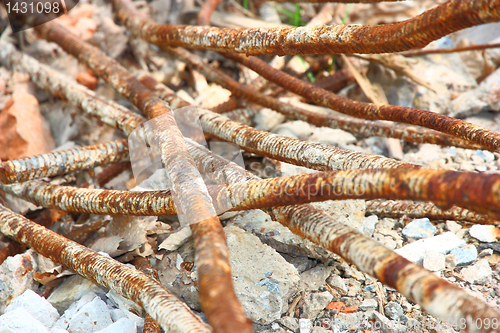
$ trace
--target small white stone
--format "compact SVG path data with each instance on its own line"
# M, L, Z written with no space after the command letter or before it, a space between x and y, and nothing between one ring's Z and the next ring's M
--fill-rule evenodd
M374 215L370 215L363 220L361 231L364 235L368 237L372 237L374 233L376 225L378 222L378 216Z
M104 296L105 294L104 290L100 287L89 280L82 277L78 275L68 277L60 286L58 286L52 293L47 300L61 313L84 296L90 292L94 294L93 298L98 294Z
M285 123L284 123L275 127L272 132L281 135L296 139L307 140L312 134L315 128L306 122L302 121L290 121Z
M285 116L277 112L267 108L263 108L255 115L254 120L256 125L255 128L261 130L265 131L269 131L280 124L285 120Z
M375 310L378 306L378 304L377 300L373 299L366 299L359 305L359 309L363 311Z
M428 251L430 252L427 252L425 257L423 260L423 267L431 271L440 271L444 269L445 269L446 256L443 254L436 252L432 251Z
M34 288L33 272L37 270L37 264L30 252L16 255L13 257L9 257L4 261L0 267L0 313L3 313L9 301L22 294L25 290Z
M310 136L308 140L321 143L336 146L344 146L353 143L357 141L356 137L350 133L339 129L334 129L325 127L321 127L315 129L311 137Z
M484 281L489 278L492 274L492 270L487 260L485 259L481 259L475 264L471 266L465 268L461 270L461 276L462 274L467 281L473 284L476 283L480 283Z
M432 251L437 252L442 254L446 254L452 250L461 246L465 244L465 241L458 238L453 232L447 232L442 234L424 239L422 239L406 245L402 248L395 250L395 252L409 260L415 263L420 264L428 251Z
M126 318L121 318L116 322L110 325L103 329L96 332L97 333L137 333L137 328L135 323L133 320Z
M469 230L469 234L473 237L483 242L496 242L500 237L500 229L499 229L492 225L473 225Z
M33 317L26 309L22 308L17 308L13 310L6 313L0 317L0 332L11 333L30 333L34 332L41 333L49 333L49 330L38 320Z
M310 319L305 319L301 318L303 319L299 319L299 332L302 333L310 333L312 329L312 323Z
M456 222L451 220L447 220L449 221L446 221L446 226L448 230L454 233L455 233L462 229L462 226Z
M68 331L59 327L53 327L52 329L51 327L50 333L69 333Z
M5 310L6 313L14 310L18 308L24 308L28 312L36 319L40 321L43 325L49 328L53 326L60 316L56 309L44 298L40 296L31 290L26 290L23 294L16 298L9 304Z
M77 312L74 315L69 322L69 331L73 333L80 333L95 332L107 327L112 324L112 321L107 306L100 298L96 297L92 302L86 304Z

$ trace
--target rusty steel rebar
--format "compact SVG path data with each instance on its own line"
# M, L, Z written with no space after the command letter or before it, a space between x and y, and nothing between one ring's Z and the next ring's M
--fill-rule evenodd
M57 71L29 56L16 50L15 46L0 39L0 63L7 67L20 72L30 74L31 81L41 88L47 90L57 97L64 97L71 105L81 108L86 112L97 117L106 124L119 129L129 134L145 120L124 107L116 108L117 103L113 102L111 106L107 105L108 100L99 96L93 91L78 83L72 78Z
M405 201L383 201L375 200L366 202L366 212L369 214L374 214L380 217L387 217L398 218L404 216L411 218L419 218L426 217L432 220L446 220L463 221L481 224L500 224L500 221L493 219L486 215L480 214L455 206L446 210L442 210L432 203L420 203Z
M158 273L153 269L151 267L148 260L144 257L136 256L132 261L135 267L154 280L158 281ZM160 333L161 329L157 322L147 313L144 320L144 327L142 333Z
M500 43L493 43L491 44L484 44L464 46L451 48L430 49L428 50L424 49L415 51L407 52L402 53L402 55L407 57L420 56L430 54L450 53L461 52L479 50L483 50L493 48L500 48Z
M197 108L200 118L200 122L204 133L220 140L234 143L244 150L281 161L322 171L329 170L346 170L354 168L365 168L369 169L384 168L419 168L420 166L383 157L361 153L328 145L299 140L259 130L249 126L235 122L223 116L201 108ZM168 87L158 82L152 77L143 73L140 78L141 82L168 102L179 107L187 106L186 102L181 99Z
M253 332L251 321L246 318L244 311L235 294L232 283L229 255L224 232L211 201L208 191L188 152L183 138L168 104L157 97L118 63L98 49L85 43L54 21L35 27L46 40L55 42L67 52L86 65L128 99L150 119L162 115L162 123L154 134L160 143L161 157L167 174L173 185L173 192L178 194L178 202L186 216L194 235L199 280L200 298L201 305L210 323L216 332Z
M491 148L485 145L470 143L469 141L436 131L423 128L398 124L391 124L384 122L363 120L350 117L344 117L311 111L282 102L277 99L267 96L239 83L220 71L205 64L201 58L180 48L161 48L165 51L182 61L186 62L208 78L231 91L236 95L279 112L291 118L305 121L314 125L342 129L357 134L367 136L379 136L396 138L415 143L431 143L446 146L452 146L472 149ZM364 118L351 111L351 108L361 109L363 103L357 102L342 98L324 90L318 90L325 95L343 100L341 102L348 111L335 109L328 103L332 98L327 99L323 96L312 101L337 111ZM306 85L304 81L294 78L295 93L302 92L300 88ZM293 77L273 68L273 73L279 73L278 77L283 77L284 82ZM316 97L315 92L307 95L303 93L299 94L307 98ZM230 59L239 58L244 56L224 54ZM270 68L269 64L258 62L263 67ZM435 113L428 112L429 116L433 117ZM308 88L315 87L311 84L307 84ZM393 120L380 117L377 119ZM388 106L389 109L398 107ZM277 84L281 82L276 79ZM368 107L372 105L365 103Z
M341 256L349 262L354 263L360 270L377 278L387 285L396 289L405 296L416 301L429 313L446 321L452 322L467 318L467 332L479 332L483 327L474 324L475 318L499 318L499 313L476 298L469 295L448 282L438 278L432 273L408 261L374 240L339 222L326 213L308 204L297 205L264 209L272 218L288 228L294 233L315 243ZM258 181L258 177L243 169L237 165L207 151L205 147L193 144L188 147L199 168L205 170L212 180L226 181L232 183L238 183L248 181Z
M27 158L7 161L0 163L0 183L7 184L46 177L51 177L68 173L73 171L86 170L91 169L97 166L105 165L124 161L129 159L128 148L128 144L126 139L116 141L60 151L55 151L48 153Z
M210 19L212 14L223 0L205 0L198 13L197 18L197 24L200 25L210 25Z
M130 162L122 162L108 166L104 170L97 174L96 179L97 183L101 188L103 186L112 179L125 170L130 167ZM60 220L67 212L54 209L48 209L43 211L42 211L40 215L33 219L34 222L49 229L55 222ZM0 264L8 257L21 253L26 249L24 246L13 240L8 242L5 248L0 251ZM87 239L84 235L96 230L95 228L103 226L103 223L98 223L92 226L85 226L79 230L76 230L71 234L74 238L67 236L74 241L78 237ZM85 183L80 186L82 187L86 187L89 185ZM110 158L114 158L111 155Z
M283 206L328 200L361 199L398 199L420 201L431 201L438 205L450 207L454 205L487 214L496 220L500 220L500 175L438 170L423 168L417 170L400 168L396 169L354 170L321 172L303 175L276 178L240 183L208 187L215 207L220 211L225 207L230 207L235 211ZM14 185L4 185L0 187L4 192L12 194L43 207L76 212L99 214L116 214L158 216L175 215L176 211L170 191L152 191L138 192L92 189L82 189L65 186L49 185L39 181L32 181Z
M314 103L351 116L368 119L388 120L426 127L485 147L494 152L500 152L500 134L468 122L432 112L408 107L385 105L380 105L355 101L336 95L297 78L275 69L256 57L248 57L241 55L224 53L225 56L248 67L274 83L313 101Z
M217 105L217 106L210 108L210 111L217 113L224 113L232 111L238 107L238 101L234 96L230 96L230 97L227 101Z
M273 0L273 1L277 2L304 3L371 3L390 2L394 2L407 1L405 0Z
M158 283L141 272L100 254L43 227L31 221L20 215L14 213L0 204L0 231L5 235L33 249L40 254L57 262L98 284L110 289L142 306L162 327L167 332L211 332L210 328L184 304Z
M138 14L131 0L112 0L118 16L130 30L138 32L142 38L151 43L175 47L179 46L198 49L225 52L245 53L251 55L273 54L278 55L304 54L381 53L397 52L424 47L432 41L456 31L480 24L500 21L500 0L479 0L469 1L451 0L408 20L396 23L376 26L344 25L301 27L235 29L170 24L160 25Z

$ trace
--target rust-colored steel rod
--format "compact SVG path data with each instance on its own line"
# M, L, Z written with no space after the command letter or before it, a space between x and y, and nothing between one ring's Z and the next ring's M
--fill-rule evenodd
M44 227L49 228L56 222L66 214L66 212L52 209L48 209L43 211L39 216L34 219L34 222ZM4 262L7 257L22 253L26 250L26 246L21 244L13 240L8 242L6 246L0 251L0 265Z
M437 49L427 50L423 49L423 50L414 51L402 53L403 56L410 57L431 54L450 53L461 52L479 50L483 50L493 48L500 48L500 43L494 43L492 44L485 44L465 46L460 47L448 48Z
M478 332L483 328L473 324L477 318L498 318L498 312L479 300L423 268L408 261L374 240L365 236L347 225L340 223L324 212L308 204L263 209L273 218L296 234L313 242L341 256L348 261L355 264L360 270L377 278L382 282L391 287L396 289L405 296L417 302L429 313L439 318L452 322L467 318L467 332ZM189 146L190 152L194 157L198 167L211 176L213 181L236 183L259 180L258 177L243 169L237 165L207 151L205 147L194 144Z
M47 40L55 42L90 68L131 102L150 119L162 115L162 122L157 133L149 133L156 136L160 144L162 162L173 185L173 192L179 195L179 203L193 232L198 270L201 306L214 330L218 332L253 332L251 321L246 318L244 311L234 292L231 275L229 256L224 232L211 201L208 191L187 150L185 142L168 104L159 98L114 60L108 57L101 51L85 43L54 21L50 21L36 28Z
M90 169L98 166L125 161L129 159L127 139L126 139L95 145L75 148L67 150L53 152L22 159L7 161L0 163L0 183L7 184L46 177L51 177L68 173L69 172Z
M197 23L198 25L202 25L209 26L210 24L210 19L213 13L221 2L224 0L205 0L197 16Z
M135 267L154 280L158 281L158 274L150 265L147 259L143 257L137 256L132 261ZM160 333L161 329L158 323L147 313L144 320L144 327L142 333Z
M196 108L199 114L203 132L218 139L234 143L246 151L254 153L281 161L322 171L329 170L344 170L362 168L370 169L383 168L420 168L420 166L382 157L352 151L318 143L303 141L258 130L246 125L235 122L223 116L201 108ZM149 75L143 74L140 81L154 91L162 98L172 105L179 107L186 106L186 102L181 99L169 88L157 81Z
M217 113L224 113L229 112L237 108L238 106L238 101L234 96L230 96L230 97L227 101L220 104L214 107L210 108L210 111Z
M387 217L398 218L402 216L406 216L412 218L419 218L426 217L432 220L446 220L465 221L480 224L500 224L500 221L493 219L486 215L480 214L455 206L446 210L442 210L432 203L420 203L405 201L383 201L375 200L375 201L366 201L366 212L370 214L374 214L380 217Z
M328 200L361 199L397 199L421 201L431 201L439 205L451 206L455 205L484 213L498 220L500 219L500 175L450 171L422 168L417 170L411 169L388 169L333 171L261 180L249 182L210 187L210 191L215 207L233 207L234 211L282 206ZM21 184L0 186L4 191L20 197L37 205L68 211L98 214L149 215L156 216L177 214L169 191L152 191L138 192L92 189L81 189L64 186L48 185L40 181L32 181Z
M96 176L96 180L99 186L103 186L112 179L125 170L130 167L130 162L123 162L108 166ZM41 212L41 214L34 219L34 222L47 228L51 227L56 222L63 217L67 213L64 211L52 209L48 209ZM27 248L13 240L8 243L4 249L0 250L0 264L9 256L13 256L22 252ZM74 233L82 234L82 231L87 231L82 229ZM89 185L83 183L81 187L86 187Z
M119 294L132 300L143 307L162 327L167 332L208 332L212 331L187 306L170 293L158 283L141 272L95 252L75 242L69 240L19 215L0 205L0 231L5 235L33 249L40 254L64 265L97 284L113 290Z
M277 111L291 118L305 121L317 126L325 126L333 128L339 128L357 134L368 136L379 136L396 138L415 143L431 143L446 146L454 146L463 148L480 149L489 148L483 145L473 144L468 141L435 131L419 127L411 127L399 124L389 124L384 122L364 120L348 117L341 117L307 110L285 103L256 91L249 87L239 83L220 71L204 63L201 58L181 48L169 48L163 47L162 49L182 61L186 62L211 80L232 91L235 95ZM354 107L360 103L345 99L341 101L349 107ZM297 87L294 92L301 92L300 88L307 82L294 78L301 85ZM322 103L316 103L336 110L323 99L318 99ZM273 73L279 73L287 79L291 76L273 68ZM238 59L244 56L224 54L230 59ZM320 91L340 99L341 98L329 92L322 90ZM262 66L272 67L262 61ZM344 110L340 112L356 115ZM305 97L311 97L304 94L300 94ZM307 86L315 87L311 83Z
M160 25L140 15L130 0L112 0L120 19L130 30L137 31L143 39L155 44L175 47L179 46L198 49L242 53L249 55L271 54L276 55L298 54L381 53L397 52L424 47L432 41L456 31L480 24L500 21L500 0L475 0L471 1L451 0L408 20L396 23L376 26L346 25L295 27L236 29L166 24Z
M247 66L267 79L293 92L311 100L315 103L345 114L356 117L368 119L388 120L426 127L485 147L494 152L500 152L500 134L470 123L433 112L406 107L387 105L379 105L354 101L337 95L317 87L305 81L296 78L274 68L256 57L247 57L242 55L225 53L224 56Z
M0 41L0 63L7 67L21 72L30 74L31 81L41 88L49 91L57 97L64 97L68 102L74 106L82 108L87 113L98 117L105 123L111 126L122 130L128 135L145 120L124 107L116 108L117 103L113 102L110 106L108 100L98 95L93 91L78 83L72 78L55 70L31 57L16 50L13 44L4 41Z

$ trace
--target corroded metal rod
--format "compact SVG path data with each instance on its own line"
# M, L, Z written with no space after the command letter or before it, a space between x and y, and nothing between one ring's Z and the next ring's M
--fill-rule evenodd
M7 184L46 177L51 177L64 174L74 171L90 169L98 166L125 161L129 159L127 139L126 139L95 145L75 148L67 150L53 152L21 159L7 161L0 163L0 183Z
M408 107L385 105L379 105L354 101L337 95L317 87L305 81L296 78L274 68L256 57L246 57L242 55L225 53L225 56L247 66L269 80L320 105L351 116L368 119L388 120L421 126L454 136L485 147L494 152L500 152L500 134L468 122L432 112ZM174 52L181 52L179 49Z
M131 30L139 32L141 37L149 42L160 45L177 46L214 51L244 53L251 55L273 54L277 55L300 54L379 53L397 52L424 47L432 41L456 31L480 24L500 21L500 0L477 0L471 1L451 0L408 20L396 23L376 26L346 25L270 28L234 29L166 24L160 25L145 18L137 13L132 2L128 0L113 0L119 18Z
M488 148L484 145L471 143L469 141L446 134L420 127L409 126L398 124L390 124L385 122L364 120L349 117L345 117L310 111L293 105L288 104L253 90L250 86L242 85L224 73L208 65L199 57L181 48L163 48L162 49L182 61L186 62L208 78L229 90L235 95L277 111L291 118L305 121L314 125L341 129L364 136L379 136L396 138L415 143L428 143L474 149ZM362 118L371 118L358 111L364 105L368 111L372 104L356 102L339 96L293 77L278 70L263 62L259 61L260 66L257 70L251 67L264 77L270 78L273 73L273 81L281 85L281 82L291 82L284 87L319 104L344 113ZM239 61L250 67L246 62L240 61L243 56L225 54L228 58ZM320 99L316 95L316 89L309 94L303 93L304 86L311 90L316 88L322 95ZM390 106L384 106L389 109L387 113L398 114L400 107ZM339 105L332 106L332 103L327 103L333 98L341 101L337 104L344 106L342 110L336 107ZM429 117L433 117L436 113L407 108L407 113L418 111L427 113ZM387 117L371 117L372 119L395 120ZM260 70L269 72L263 75ZM459 120L453 119L457 122L466 123Z
M439 205L451 206L455 205L487 214L500 221L500 175L492 174L438 170L423 168L417 170L400 168L396 169L356 170L321 172L303 175L275 178L241 183L229 184L225 186L213 186L209 188L215 207L220 211L222 207L231 207L234 211L281 206L328 200L359 199L397 199L421 201L431 201ZM156 216L177 214L169 191L152 191L138 192L74 188L66 186L48 185L40 181L32 181L27 183L12 185L1 185L2 190L44 207L77 212L101 214L151 215Z
M480 332L483 327L474 324L476 319L496 318L500 316L498 312L479 300L446 281L438 278L432 273L419 266L408 261L374 240L365 236L352 228L339 222L323 211L319 210L308 204L297 205L264 209L271 217L290 229L294 233L315 243L341 256L348 261L355 264L360 270L375 277L387 285L396 289L405 296L417 302L429 313L446 321L452 322L467 319L467 332ZM198 145L189 145L190 153L194 156L198 166L212 176L214 181L226 181L233 183L259 180L259 178L235 164L209 152L206 148ZM208 172L215 169L215 173Z
M442 210L432 203L420 203L405 201L366 201L366 212L370 214L374 214L380 217L387 217L398 218L402 216L406 216L412 218L419 218L426 217L432 220L448 220L463 221L481 224L500 224L500 221L493 219L486 215L480 214L455 206L446 210Z
M192 230L195 242L196 256L199 277L200 299L201 305L210 323L216 332L253 332L252 326L236 296L233 289L228 251L224 231L216 214L206 187L190 156L183 138L168 104L157 97L118 63L99 50L82 41L54 21L51 21L36 27L43 37L60 45L65 51L79 59L130 101L150 119L160 116L162 117L156 133L152 133L160 143L161 157L169 178L173 185L173 193L178 194L178 203L185 214Z
M209 328L183 303L170 293L158 283L139 271L93 251L75 242L69 240L19 215L0 205L0 232L33 249L40 254L64 265L97 284L113 290L119 294L132 300L143 307L154 319L158 321L164 330L168 332L210 332Z

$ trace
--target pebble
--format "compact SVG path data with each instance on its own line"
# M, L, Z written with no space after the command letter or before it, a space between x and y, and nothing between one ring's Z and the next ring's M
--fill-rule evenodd
M22 294L28 289L34 289L33 273L38 268L35 260L30 251L23 254L19 254L12 257L8 257L2 264L0 268L0 313L4 312L8 302Z
M328 292L323 292L319 293L312 293L305 297L304 300L303 311L302 316L309 319L315 319L320 312L325 309L325 308L331 301L334 297Z
M79 275L75 275L69 277L60 285L54 290L47 300L61 313L65 311L72 304L80 299L86 294L92 292L100 296L104 296L106 293L103 289L89 280L84 278Z
M346 295L348 291L348 289L344 281L340 276L336 275L332 275L327 279L327 283L331 286L337 289L337 291L341 292L342 295Z
M378 216L374 215L373 215L366 217L363 221L361 231L364 235L368 237L372 237L374 233L376 225L377 225L378 221Z
M137 328L135 323L133 320L126 318L122 318L117 321L103 329L96 332L97 333L137 333Z
M437 231L436 227L432 224L428 218L423 218L419 219L414 220L403 228L402 233L406 238L410 238L419 239L426 238L434 235Z
M455 268L457 266L458 260L456 256L457 255L451 254L447 254L445 260L445 264L446 268L451 269Z
M370 311L368 315L368 317L372 322L373 320L373 327L376 328L380 328L381 332L388 333L393 333L406 332L407 328L403 325L399 323L390 320L386 317L377 311Z
M462 269L461 274L465 279L467 281L472 284L477 284L483 282L489 278L492 274L492 270L487 260L485 259L481 259L475 264L471 266Z
M462 226L456 222L451 220L447 220L446 222L446 226L448 230L454 233L455 233L462 229Z
M279 125L273 128L272 132L281 135L295 139L306 140L311 136L315 129L315 127L304 121L296 120L298 121L290 121Z
M422 239L406 245L399 249L395 250L395 252L409 260L415 263L420 264L423 260L425 256L427 251L434 251L439 253L446 254L452 250L464 245L465 241L457 237L453 232L447 232L442 234L424 239Z
M455 249L450 252L450 255L455 255L456 259L456 264L455 266L465 265L469 264L473 262L477 259L478 255L477 249L472 245L468 246L470 247L465 248L461 248Z
M299 288L303 290L313 291L318 290L325 284L325 280L329 277L333 267L326 267L322 265L319 265L309 270L304 272L300 276ZM345 289L345 284L344 287Z
M33 291L28 289L23 294L16 298L9 304L5 310L5 313L12 311L19 308L23 308L25 310L29 313L36 319L41 322L44 326L49 328L53 326L60 316L56 309L44 298L40 296Z
M17 308L4 314L0 318L0 332L11 333L30 333L34 332L41 333L49 333L49 330L38 320L33 317L26 309L22 308Z
M284 316L278 320L280 324L293 331L293 332L297 332L299 328L298 320L299 319L287 316Z
M267 108L263 108L255 115L254 120L256 124L255 127L256 129L265 131L269 131L280 124L285 120L285 116L277 112Z
M311 333L312 329L312 321L309 319L308 319L303 318L299 319L299 332L302 333Z
M473 237L483 242L496 242L500 237L500 229L499 229L492 225L473 225L469 230L469 234Z
M370 298L368 299L366 299L360 304L359 309L363 311L375 310L378 306L378 304L377 300Z
M108 308L106 304L99 297L95 297L92 301L84 305L73 315L69 321L68 331L72 333L80 333L95 332L107 327L112 324L112 322Z
M339 147L344 147L349 144L355 143L357 140L355 136L348 132L344 131L340 129L335 129L323 127L315 129L313 133L309 138L310 141L312 141Z
M234 225L229 225L224 228L230 253L234 288L237 296L245 309L247 315L255 322L266 325L281 317L282 312L286 309L288 300L296 290L300 277L295 268L272 248L264 244L255 236ZM269 265L261 265L262 261Z
M429 270L430 271L440 271L444 269L445 269L445 259L446 259L444 254L433 251L428 251L430 252L427 252L425 257L423 260L423 267Z
M385 314L389 319L396 320L403 316L403 310L400 304L399 304L395 302L391 301L384 307L384 310Z

